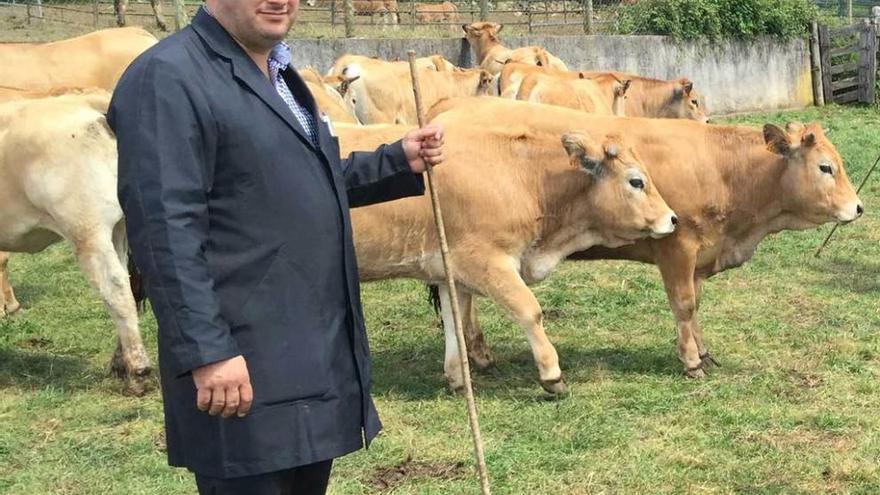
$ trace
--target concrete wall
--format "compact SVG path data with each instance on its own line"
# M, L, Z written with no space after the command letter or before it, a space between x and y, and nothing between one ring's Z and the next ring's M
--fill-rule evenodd
M661 36L530 36L503 38L503 43L510 47L533 45L543 46L566 62L571 69L628 71L650 77L669 79L685 76L695 82L695 88L705 96L710 113L716 115L730 113L803 107L812 103L808 42L801 40L782 41L771 39L752 41L728 41L719 43L697 42L680 42ZM313 65L324 73L336 57L346 53L353 53L384 58L405 60L407 50L412 49L419 55L440 54L460 66L473 66L473 57L465 39L301 39L291 40L295 66Z

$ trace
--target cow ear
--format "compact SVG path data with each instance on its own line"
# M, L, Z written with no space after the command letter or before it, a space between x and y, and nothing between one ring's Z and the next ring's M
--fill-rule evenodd
M772 124L765 124L763 129L764 139L768 149L772 152L784 156L786 156L790 154L792 150L789 136L784 130L777 126Z
M470 32L469 25L467 24L462 24L462 26L461 26L465 34L469 34Z
M579 167L589 174L596 176L600 173L604 154L594 152L598 148L587 133L577 131L573 131L563 135L561 139L563 145L572 163Z
M684 80L682 88L683 88L683 92L685 95L689 95L693 91L694 83L688 80Z
M813 147L816 143L816 135L812 132L805 133L801 139L801 146L806 147Z
M349 88L351 83L359 79L360 75L348 78L344 78L337 89L342 96L345 96Z
M503 24L498 23L494 23L493 26L495 30L495 34L499 34L502 30L504 26Z

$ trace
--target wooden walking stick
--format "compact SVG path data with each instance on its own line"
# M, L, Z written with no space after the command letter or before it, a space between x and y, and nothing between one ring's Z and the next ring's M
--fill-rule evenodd
M471 379L466 345L458 303L457 293L453 275L453 268L450 264L448 245L437 190L435 186L432 165L426 161L426 170L436 228L440 243L442 260L451 302L455 330L459 352L460 364L465 391L465 395L470 426L474 447L474 454L476 459L482 495L489 495L490 491L482 441L479 426ZM415 51L409 50L408 55L418 122L420 128L424 127L424 120L422 108L421 95L415 61Z
M824 241L818 249L814 255L814 257L819 257L821 253L828 243L840 224L835 224ZM878 156L877 160L876 160L863 179L857 190L857 196L877 166L880 161L880 156Z

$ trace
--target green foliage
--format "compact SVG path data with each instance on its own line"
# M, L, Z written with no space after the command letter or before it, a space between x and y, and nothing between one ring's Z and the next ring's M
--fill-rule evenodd
M713 40L727 38L748 39L764 35L769 35L787 38L801 36L806 33L811 22L817 18L817 8L807 0L642 0L621 10L619 27L621 32L636 34L654 34L669 35L682 39L708 38Z

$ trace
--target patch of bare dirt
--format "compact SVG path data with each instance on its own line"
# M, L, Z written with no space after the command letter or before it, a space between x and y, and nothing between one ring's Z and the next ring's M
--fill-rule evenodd
M411 456L404 461L394 466L378 468L371 478L370 484L378 491L386 491L391 490L408 481L421 478L431 478L445 480L459 479L467 475L467 468L463 462L449 464L420 461L414 461Z

